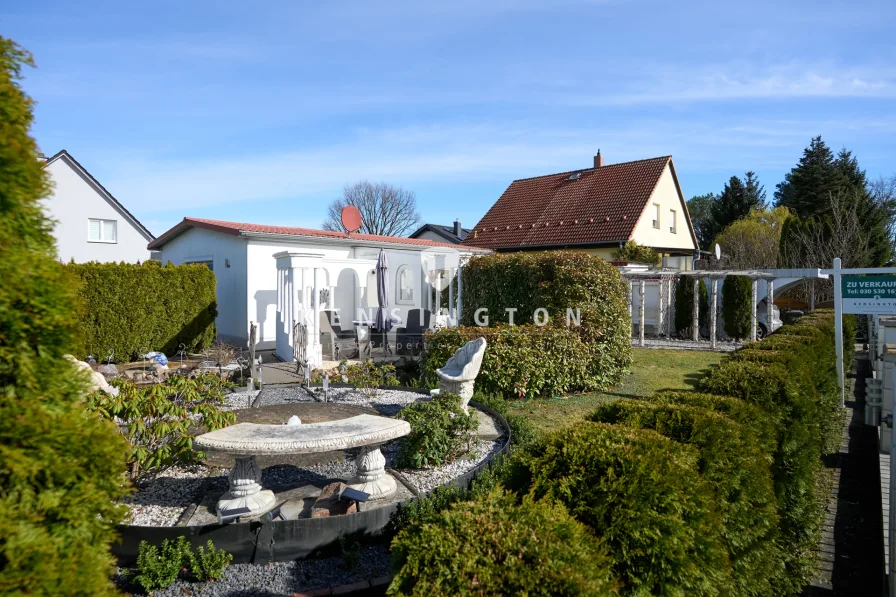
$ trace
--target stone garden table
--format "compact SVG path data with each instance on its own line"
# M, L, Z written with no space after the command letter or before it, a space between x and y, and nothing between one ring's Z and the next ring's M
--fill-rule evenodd
M397 491L396 481L385 472L385 459L379 447L384 443L409 434L411 429L407 421L373 415L363 414L340 420L298 425L278 425L241 423L198 436L193 442L196 447L230 454L235 457L235 464L229 474L229 489L216 504L218 512L240 508L249 508L248 516L260 515L274 506L275 497L272 491L261 489L261 471L256 462L256 456L304 454L361 448L357 461L356 476L348 482L350 487L369 494L371 500L386 499Z

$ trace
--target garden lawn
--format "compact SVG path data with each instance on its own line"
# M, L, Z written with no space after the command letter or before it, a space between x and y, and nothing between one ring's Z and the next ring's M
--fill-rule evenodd
M693 389L697 381L704 377L710 368L720 362L724 353L685 350L633 349L633 362L629 372L616 387L605 392L573 395L515 402L513 412L526 416L539 430L548 431L562 428L583 420L594 411L596 406L603 402L620 398L645 397L665 389Z

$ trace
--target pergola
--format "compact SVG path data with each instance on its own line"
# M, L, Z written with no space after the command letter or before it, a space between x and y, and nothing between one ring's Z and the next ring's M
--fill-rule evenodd
M672 306L672 285L678 280L682 283L693 283L694 297L699 297L699 280L709 280L710 294L710 342L713 349L717 348L717 324L719 281L730 275L744 276L752 281L751 341L756 341L758 324L757 315L758 304L757 297L757 284L759 280L765 280L767 284L767 322L770 327L773 317L773 309L775 280L788 280L788 286L803 279L826 279L830 276L819 269L757 269L755 270L701 270L683 271L665 270L625 271L621 273L628 280L628 300L630 318L633 311L634 285L639 284L639 346L645 346L645 285L647 281L658 281L660 285L659 312L657 327L657 336L661 334ZM694 300L692 316L692 341L699 341L699 300Z

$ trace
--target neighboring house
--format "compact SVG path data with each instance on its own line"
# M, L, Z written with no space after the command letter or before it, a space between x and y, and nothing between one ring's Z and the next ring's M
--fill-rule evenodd
M595 167L513 181L462 243L495 250L499 252L572 249L580 250L611 260L613 252L630 240L655 249L663 256L665 265L679 269L690 269L694 251L699 248L671 156L605 165L599 151L594 160Z
M437 242L446 242L456 244L460 244L472 230L463 228L458 220L454 220L456 221L450 226L434 224L424 224L409 236L409 238L431 240Z
M435 310L435 293L430 283L434 269L427 270L426 263L434 263L433 255L470 255L489 251L428 240L275 226L187 218L149 244L149 249L158 250L161 262L206 264L216 273L218 316L216 320L219 338L245 346L250 321L259 323L259 348L276 348L282 359L291 360L293 322L307 318L310 341L320 337L309 328L317 320L309 314L316 309L336 311L334 317L344 329L353 330L353 321L370 316L370 309L378 306L375 268L380 251L384 250L389 263L388 301L395 314L405 323L411 309ZM317 286L319 301L312 300Z
M53 183L52 194L44 201L47 215L55 221L53 233L56 239L58 258L64 262L74 261L80 263L92 261L107 262L123 261L133 263L151 259L152 255L146 244L156 239L138 220L64 149L44 161L44 167L48 172Z

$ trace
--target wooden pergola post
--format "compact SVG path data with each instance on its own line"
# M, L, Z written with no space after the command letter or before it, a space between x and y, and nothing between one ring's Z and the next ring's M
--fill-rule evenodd
M692 320L692 340L696 342L699 340L699 299L700 297L698 287L700 281L698 277L694 275L693 288L693 297Z
M715 349L717 345L717 316L718 294L718 278L712 278L712 299L711 303L710 326L711 348Z
M809 307L810 311L815 311L815 298L816 284L814 279L810 281L810 298Z
M766 321L767 329L767 333L771 334L773 330L772 326L773 314L774 292L774 279L768 279L767 282L767 322Z
M755 342L757 338L757 308L758 282L756 278L752 278L751 281L752 302L751 315L751 334L750 338L752 342Z
M645 343L645 281L642 277L639 281L639 290L640 294L639 301L639 346L643 347Z

